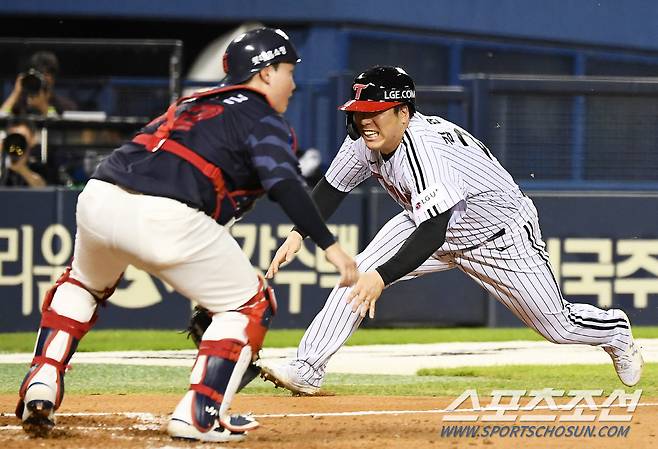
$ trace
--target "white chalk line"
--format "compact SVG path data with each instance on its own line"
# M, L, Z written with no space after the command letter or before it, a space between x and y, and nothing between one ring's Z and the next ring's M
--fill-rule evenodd
M478 408L460 408L455 410L445 409L413 410L394 410L339 412L301 413L269 414L253 415L257 418L274 418L297 417L320 417L343 416L361 416L384 415L424 414L446 414L474 412L515 411L505 407L482 407ZM574 407L568 407L565 405L557 405L556 407L542 406L536 406L532 410L540 410L569 411L575 408L590 408L586 405L578 405ZM628 406L617 404L611 404L608 408L627 408ZM658 403L638 403L637 406L658 406Z
M322 412L300 413L268 414L260 414L252 415L257 418L326 417L395 415L460 413L479 412L512 411L504 407L481 407L479 408L462 408L454 410L446 409L411 410L373 410L346 412ZM111 427L102 425L96 426L57 426L62 429L87 431L96 430L116 431L135 430L141 430L146 431L159 430L167 417L159 416L146 412L99 412L95 413L73 412L71 413L58 413L57 416L66 417L100 417L119 416L136 419L142 423L124 427ZM571 411L575 408L589 408L588 405L579 405L569 408L565 405L559 405L555 407L541 406L534 407L533 410ZM0 426L0 431L14 430L22 430L21 426L12 425ZM649 407L658 406L658 403L638 403L636 407ZM608 408L628 408L628 405L612 404Z
M92 426L59 426L58 424L57 428L68 430L93 431L92 430L96 431L100 430L111 431L119 431L123 432L127 430L159 430L161 426L150 426L149 425L147 429L146 426L138 428L134 428L101 426L96 427ZM22 430L22 427L17 425L9 425L7 426L0 426L0 430L10 430L14 431L18 430Z

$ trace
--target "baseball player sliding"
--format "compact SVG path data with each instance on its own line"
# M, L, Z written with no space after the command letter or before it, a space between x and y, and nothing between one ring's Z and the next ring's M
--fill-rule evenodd
M293 71L300 60L292 43L282 31L263 27L237 37L228 47L223 59L227 76L218 88L181 99L108 157L99 167L79 197L76 216L77 228L73 262L46 296L32 365L20 388L20 398L16 414L30 435L45 435L55 426L54 415L63 398L65 369L83 336L91 329L97 318L97 310L111 295L127 265L133 265L155 275L209 311L213 318L200 340L198 355L191 373L189 389L174 411L166 431L175 438L215 442L240 440L259 424L249 415L228 415L233 396L259 372L249 368L260 348L277 305L272 290L260 279L227 228L265 193L283 208L292 221L324 249L327 259L340 270L342 286L352 285L358 277L356 264L335 241L305 189L294 153L294 134L282 117L295 87Z
M284 365L263 367L263 377L298 394L314 394L319 391L328 361L357 328L367 313L373 318L378 300L384 288L400 280L407 280L429 273L458 268L494 296L527 325L553 343L594 345L601 347L610 355L619 378L626 386L634 386L640 379L643 362L638 346L634 342L628 317L621 309L603 310L591 305L570 303L564 299L552 273L533 202L523 194L512 178L486 146L462 128L442 118L422 115L415 109L415 86L409 75L398 67L375 67L357 76L353 82L353 97L338 109L346 112L348 135L326 174L313 191L313 198L325 219L330 217L345 195L370 176L374 176L403 210L387 222L356 260L361 274L354 287L336 286L302 338L295 359ZM283 263L293 259L305 236L303 230L293 230L275 255L266 275L272 279Z

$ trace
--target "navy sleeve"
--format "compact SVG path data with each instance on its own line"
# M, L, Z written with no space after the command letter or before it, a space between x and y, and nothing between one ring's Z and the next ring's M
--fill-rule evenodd
M319 211L306 190L300 183L294 181L286 180L275 185L269 193L272 198L277 201L294 223L296 228L303 229L304 235L309 235L318 246L324 250L335 243L335 239L328 229Z
M292 134L288 125L281 117L274 115L269 115L262 118L252 129L247 138L247 145L249 149L252 162L255 168L263 188L268 191L276 184L285 180L294 180L305 185L299 169L298 161L292 150Z
M312 194L312 198L318 209L323 219L326 220L333 214L348 193L349 192L343 192L337 189L330 184L324 176L317 184L313 190ZM309 234L302 231L300 227L296 226L292 228L305 238Z

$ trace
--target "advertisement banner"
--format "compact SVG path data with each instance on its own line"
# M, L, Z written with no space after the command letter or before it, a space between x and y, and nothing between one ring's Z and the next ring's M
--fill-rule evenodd
M649 195L606 195L554 193L532 196L539 212L541 227L556 279L568 301L591 303L603 308L623 307L635 324L655 324L658 320L658 309L652 305L658 298L658 231L654 225L658 220L657 197ZM75 234L75 206L78 192L67 190L16 190L0 190L0 201L4 210L0 223L0 332L35 330L39 324L42 298L72 259ZM516 326L521 322L461 272L455 269L399 283L386 290L378 303L376 320L364 322L366 326L444 326L467 325ZM161 280L129 266L117 290L100 314L97 328L185 328L191 304ZM295 261L281 270L273 283L280 306L273 328L305 328L320 309L337 280L337 272L324 258L324 253L307 240ZM388 219L400 211L384 192L364 190L349 195L332 218L330 228L348 252L357 254ZM264 274L273 255L292 227L290 221L275 203L262 199L245 219L234 225L231 232L257 269Z

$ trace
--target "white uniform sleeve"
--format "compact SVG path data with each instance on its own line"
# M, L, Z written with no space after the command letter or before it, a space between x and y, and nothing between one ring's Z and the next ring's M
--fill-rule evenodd
M433 148L433 142L428 139L420 138L408 129L405 133L403 140L403 148L407 153L408 170L406 170L407 182L410 188L412 201L413 219L417 225L450 209L459 203L464 203L466 199L466 192L456 171L451 168L447 160L441 156L441 151L437 148Z
M362 156L360 146L364 146L361 139L354 141L348 136L346 138L326 173L325 177L330 184L335 188L343 192L349 192L366 179L371 176L370 169Z

